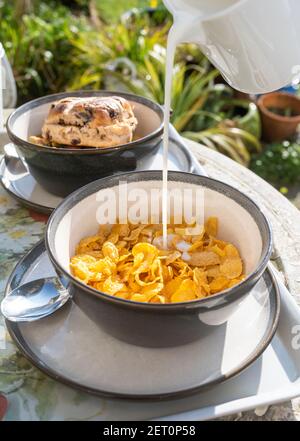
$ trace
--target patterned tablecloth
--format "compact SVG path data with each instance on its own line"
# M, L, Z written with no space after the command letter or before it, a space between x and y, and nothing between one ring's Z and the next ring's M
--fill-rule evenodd
M32 366L18 351L6 331L3 318L0 316L0 420L75 420L79 419L88 420L106 419L110 416L116 419L132 418L132 414L127 413L126 402L99 398L71 389L52 380ZM291 291L299 302L300 294L300 216L297 209L272 188L247 170L218 154L205 149L190 143L191 148L205 166L210 175L237 186L250 195L260 203L264 203L267 213L271 220L275 234L275 244L281 257L280 262L284 270ZM8 277L18 260L35 244L43 237L47 217L36 213L21 206L7 195L4 190L0 188L0 271L1 297ZM300 420L300 398L279 406L272 406L263 417L258 417L254 411L225 418L250 420L257 419L279 419Z

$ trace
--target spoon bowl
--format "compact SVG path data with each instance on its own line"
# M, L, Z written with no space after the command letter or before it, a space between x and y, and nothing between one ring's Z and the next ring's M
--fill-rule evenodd
M64 305L69 299L71 297L69 292L56 277L52 277L48 278L35 280L22 285L15 289L7 296L3 300L1 304L1 312L6 319L15 322L31 322L47 316L53 313Z

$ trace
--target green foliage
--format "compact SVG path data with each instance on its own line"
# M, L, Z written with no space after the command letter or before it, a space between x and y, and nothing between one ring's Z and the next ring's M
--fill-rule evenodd
M221 152L243 165L248 167L251 157L251 153L261 151L261 144L255 136L245 130L230 125L225 121L215 127L199 132L187 132L181 133L186 137L210 148Z
M184 112L181 119L184 120L189 113L192 116L182 131L182 135L207 147L227 155L244 166L248 166L253 152L261 152L261 145L259 140L261 129L261 125L259 113L255 104L245 100L239 100L233 99L233 90L227 86L214 83L201 94L202 100L201 105L196 109L192 107L190 112ZM176 128L182 129L182 125Z
M0 41L3 41L8 56L11 62L18 87L19 103L47 94L70 89L91 88L102 88L106 86L103 80L104 71L108 80L107 72L112 61L124 57L130 59L134 63L142 63L143 59L155 44L165 44L166 36L170 23L156 28L152 26L151 17L147 15L137 15L133 21L120 22L115 25L101 25L100 29L93 27L89 19L84 15L75 15L65 6L55 1L48 2L32 2L31 7L25 10L29 13L21 15L24 9L16 6L20 2L6 3L0 3ZM110 3L104 1L102 5Z
M148 55L155 46L165 44L169 23L162 27L156 28L151 26L150 18L137 17L134 24L121 21L114 26L102 25L101 30L90 29L80 33L72 40L72 44L75 49L74 72L68 87L71 89L86 88L92 88L94 89L102 87L116 89L121 86L117 76L124 77L123 83L125 88L128 81L134 82L136 72L144 62ZM136 83L132 85L132 90L138 87ZM111 79L116 86L114 88Z
M300 183L300 145L295 142L285 141L281 143L273 143L269 145L263 150L261 154L254 156L251 161L250 168L264 179L272 183L277 186L290 185Z
M261 122L259 113L257 107L254 103L247 100L235 99L233 89L223 84L213 84L210 88L210 92L205 102L201 111L195 112L186 130L201 131L215 126L219 123L226 120L233 121L234 125L249 132L259 139L261 135Z
M79 34L90 27L85 17L75 17L65 6L58 6L50 3L39 2L33 13L22 15L21 20L15 15L16 11L13 6L6 3L0 3L0 39L3 43L8 56L11 62L18 87L19 97L19 103L42 95L56 92L64 89L73 75L74 47L73 42L77 39Z
M166 29L160 29L151 33L144 27L139 28L143 31L140 35L132 35L137 30L127 30L124 34L124 26L120 24L121 28L115 28L114 43L110 46L114 53L109 56L107 63L101 66L98 52L94 50L94 55L91 54L91 46L86 48L85 54L93 57L93 62L85 60L88 66L95 66L88 71L92 80L97 76L97 69L103 69L103 80L106 87L111 90L124 90L144 96L163 104L164 100L165 67L166 51L164 46ZM179 56L176 60L173 71L172 106L172 121L177 129L181 130L186 126L193 116L202 106L210 85L218 74L217 70L211 70L206 60L202 55L203 66L186 64ZM85 79L89 78L85 74ZM105 46L108 47L108 41Z
M145 8L162 4L162 1L140 0L119 0L115 1L113 7L111 0L95 0L95 3L100 16L106 23L117 23L122 15L128 11L134 9L141 8Z

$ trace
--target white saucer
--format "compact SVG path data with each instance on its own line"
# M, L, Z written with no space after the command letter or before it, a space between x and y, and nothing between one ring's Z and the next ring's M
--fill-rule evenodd
M6 191L19 202L29 208L42 213L49 214L53 211L62 200L62 198L54 195L46 191L30 174L28 170L20 159L13 144L7 144L4 148L5 154L0 163L0 182ZM201 166L188 149L183 141L175 131L176 140L170 139L169 150L169 170L181 171L201 174L202 170ZM158 170L162 169L162 146L154 159L150 170Z
M240 373L260 356L270 342L275 332L279 316L279 294L277 284L268 270L255 288L243 302L238 310L226 325L214 326L198 341L181 347L157 349L137 347L120 341L102 331L71 302L66 305L52 316L33 323L17 324L7 322L8 329L12 337L22 351L32 363L52 377L71 386L100 395L123 398L156 399L179 397L202 390L204 386L213 385ZM53 275L54 270L48 258L43 241L30 251L15 268L8 282L6 294L17 286L30 280Z

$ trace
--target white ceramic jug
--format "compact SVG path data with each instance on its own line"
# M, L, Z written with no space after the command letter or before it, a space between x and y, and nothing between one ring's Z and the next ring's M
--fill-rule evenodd
M174 16L174 24L170 32L177 43L182 42L194 42L199 44L202 50L213 64L218 68L225 79L232 87L247 93L266 93L280 88L292 82L296 74L300 73L300 0L164 0L165 5Z

